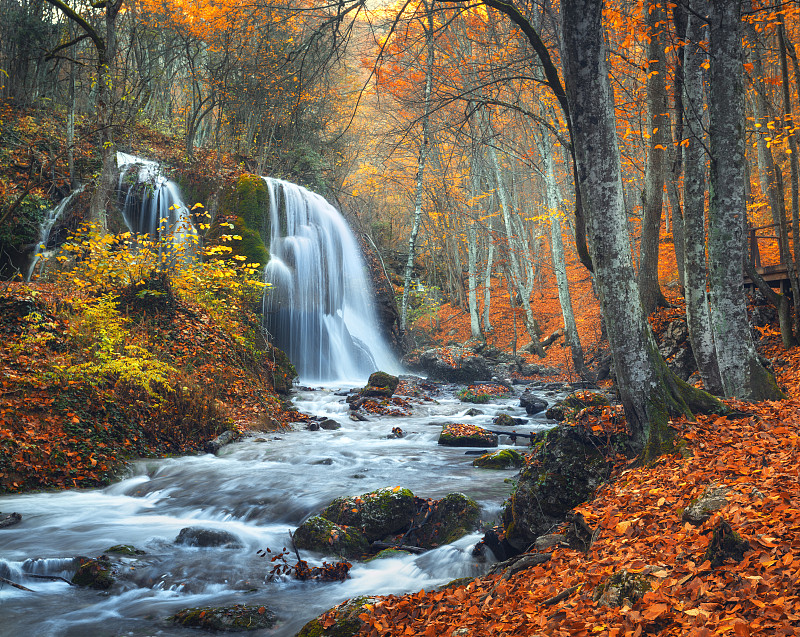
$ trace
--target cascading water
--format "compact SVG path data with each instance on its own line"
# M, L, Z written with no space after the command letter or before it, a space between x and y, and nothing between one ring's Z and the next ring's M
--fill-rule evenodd
M146 235L153 241L167 239L173 244L187 244L192 245L197 234L191 218L191 213L183 201L179 186L173 181L164 176L160 166L157 162L118 152L117 163L120 169L119 188L120 192L125 194L123 209L123 218L129 231L139 236ZM135 183L128 183L131 168L138 168Z
M84 186L82 186L73 191L66 197L54 208L49 211L40 226L38 243L30 264L25 280L29 282L35 269L47 247L48 242L53 228L68 207L73 198L84 190Z
M397 373L399 365L380 333L365 265L355 238L341 214L322 197L300 186L281 180L266 178L270 202L269 248L271 257L265 269L265 281L270 284L265 293L264 302L265 325L276 340L277 346L286 352L304 382L348 380L362 380L377 369Z

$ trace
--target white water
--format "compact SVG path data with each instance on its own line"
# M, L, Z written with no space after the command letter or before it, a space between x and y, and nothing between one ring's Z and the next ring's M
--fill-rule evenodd
M270 197L270 260L265 269L265 280L273 286L265 291L264 311L266 328L275 337L277 346L286 352L298 371L302 383L362 380L376 370L399 373L399 364L379 331L376 314L371 302L373 295L359 246L342 215L322 197L295 184L265 177Z
M515 472L475 470L464 450L436 445L442 423L456 421L487 426L501 409L517 417L525 417L516 397L481 407L486 416L464 417L468 406L446 395L437 404L417 405L414 416L354 423L349 419L347 405L329 389L301 392L294 402L302 411L332 417L343 424L340 430L263 435L266 440L258 443L255 437L224 448L220 455L137 461L132 477L105 489L0 497L0 511L22 513L22 524L0 531L0 575L37 591L31 594L0 584L0 635L51 637L101 637L191 634L187 629L174 627L163 619L181 608L240 603L270 606L280 617L278 628L254 634L281 637L293 636L304 623L344 599L361 594L401 593L433 588L455 578L481 574L489 567L472 557L469 550L480 537L477 533L422 555L355 564L346 583L265 582L270 563L255 554L260 548L279 550L288 544L288 533L336 497L364 493L380 487L402 485L423 497L439 497L457 490L477 499L485 521L495 521L512 486L503 481ZM140 559L122 558L118 583L107 593L24 577L25 573L73 576L72 558L78 555L96 557L112 545L129 543L147 552ZM234 533L244 543L244 549L192 548L172 544L180 529L187 526L213 527ZM518 427L516 431L531 431L546 427L544 419L533 417L530 427ZM386 439L393 426L400 426L408 434L400 440ZM305 553L303 557L315 565L333 557Z
M48 211L40 226L37 246L31 261L25 280L30 281L36 266L47 248L47 244L52 230L55 224L61 217L74 197L84 191L84 185L71 192L67 197L66 197L54 208Z
M164 176L159 163L124 153L117 152L117 164L120 169L119 190L125 193L123 208L123 218L129 232L141 236L147 235L153 242L166 238L172 244L184 244L198 235L193 224L190 211L184 202L178 184ZM137 183L124 188L127 174L134 167L138 168Z

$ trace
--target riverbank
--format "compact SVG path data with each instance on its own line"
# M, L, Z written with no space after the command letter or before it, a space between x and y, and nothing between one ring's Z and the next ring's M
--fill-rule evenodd
M159 282L142 282L98 296L85 294L65 276L48 284L8 284L0 298L0 333L4 343L0 357L0 494L55 488L97 487L118 480L128 459L201 452L207 442L227 430L278 429L287 421L275 385L289 386L281 360L259 336L257 319L247 308L246 299L232 295L207 301L163 277Z
M698 416L695 422L674 421L676 432L686 443L679 455L665 456L648 467L619 466L608 484L600 489L593 500L576 508L592 531L590 548L583 552L560 543L531 550L539 557L506 569L442 591L430 590L404 596L379 598L361 614L361 636L418 635L464 637L490 636L625 635L800 635L800 592L797 587L797 569L800 562L800 413L799 352L781 350L774 333L764 330L763 352L774 361L779 380L792 398L778 403L750 404L732 401L733 416Z

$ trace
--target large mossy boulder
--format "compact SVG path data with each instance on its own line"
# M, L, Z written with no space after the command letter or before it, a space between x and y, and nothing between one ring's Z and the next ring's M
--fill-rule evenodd
M302 523L294 535L294 542L297 548L322 553L338 555L347 558L357 558L368 552L368 542L366 536L359 528L352 526L342 526L319 516L315 516Z
M450 424L445 426L438 440L438 445L458 447L498 447L498 439L497 435L488 430L474 425L464 424Z
M341 497L334 500L320 515L324 518L342 526L351 526L361 529L370 542L403 532L407 529L415 511L415 502L414 495L409 489L398 487L391 488L387 487L355 497Z
M390 398L396 390L399 383L399 378L385 372L379 371L370 375L367 386L362 389L360 393L362 397L373 397Z
M199 628L215 632L242 632L273 628L278 618L273 611L264 606L234 605L236 606L219 608L209 607L184 609L179 611L169 619L174 623L186 627Z
M534 453L533 460L521 473L517 485L503 514L503 522L507 541L516 549L522 551L532 544L537 537L548 532L553 526L561 523L572 508L592 498L596 489L608 479L613 465L613 455L625 442L621 439L596 436L589 430L581 426L561 425L547 432Z
M370 612L373 605L378 602L379 598L367 596L360 596L340 604L307 623L294 637L352 637L358 633L365 623L358 616ZM330 623L329 619L333 619L333 623Z
M473 466L486 469L500 470L518 468L522 467L524 463L524 458L520 453L512 449L504 449L482 455L473 461Z
M475 501L460 493L452 493L439 500L433 502L416 516L415 523L416 530L413 535L417 546L430 549L453 542L476 529L478 525L480 514L480 508Z

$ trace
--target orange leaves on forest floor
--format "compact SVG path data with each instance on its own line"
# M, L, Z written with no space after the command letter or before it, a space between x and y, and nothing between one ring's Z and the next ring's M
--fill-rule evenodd
M578 507L590 526L599 530L588 554L564 547L555 548L549 561L510 576L488 575L461 587L397 597L389 595L360 617L366 622L360 634L381 637L408 635L511 636L652 635L699 636L712 635L800 635L800 590L797 577L800 552L800 399L777 403L747 404L734 401L735 416L699 416L695 422L674 422L678 435L687 440L686 456L665 456L647 468L620 468L614 479L599 490L594 500ZM638 602L618 608L607 607L594 600L595 592L610 575L623 569L646 576L652 589ZM723 518L749 544L743 560L713 568L705 556L714 528ZM728 487L728 504L698 527L682 520L682 512L710 487Z

